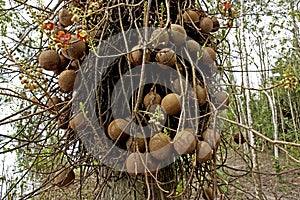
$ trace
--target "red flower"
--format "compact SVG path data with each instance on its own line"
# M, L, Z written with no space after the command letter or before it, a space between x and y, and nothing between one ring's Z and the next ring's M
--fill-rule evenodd
M85 43L87 41L88 35L86 31L81 29L77 31L77 35L76 35L78 39L83 40Z
M45 30L50 30L50 31L54 29L54 23L53 22L49 20L45 20L43 23L42 28Z
M223 5L224 9L223 7L224 12L225 12L232 8L232 6L231 2L227 1L222 3L224 4Z
M59 31L56 37L57 41L63 44L65 44L71 39L71 35L69 34L67 34L63 31Z

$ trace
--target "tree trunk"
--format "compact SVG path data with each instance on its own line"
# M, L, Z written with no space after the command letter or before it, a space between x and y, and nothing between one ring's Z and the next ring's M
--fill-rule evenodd
M125 172L121 172L111 171L111 175L104 180L100 180L101 184L96 199L113 200L125 199L126 200L141 200L145 199L150 200L166 200L168 195L176 196L176 188L178 181L179 172L176 171L175 165L174 163L162 169L159 169L157 176L155 178L149 175L132 176ZM162 23L154 26L159 26L162 28L172 23L178 23L178 18L181 14L181 12L189 7L194 7L195 3L193 0L185 1L160 1L149 0L138 6L141 8L129 6L123 10L115 10L120 15L127 13L123 11L125 10L129 13L128 20L132 22L140 22L138 23L129 25L124 16L124 18L120 20L120 24L117 23L112 25L110 21L111 29L115 28L117 30L108 30L112 32L126 31L132 28L144 28L148 26L152 26L154 19ZM102 88L103 94L98 96L110 97L111 96L110 92L122 75L119 71L119 66L122 66L123 71L128 65L128 61L124 58L120 59L119 64L113 63L108 71L109 75L105 77L107 80L101 82L105 83L109 83ZM112 111L108 110L110 102L106 103L103 103L103 99L99 98L99 102L101 102L101 109L105 112L99 112L101 115L101 122L103 127L108 127L112 117L111 116ZM142 97L143 90L143 86L145 79L143 76L148 74L142 73L139 83L139 88L137 93L138 99ZM190 36L202 45L205 41L200 43L201 37L194 31L189 31L194 35ZM107 177L107 170L99 169L100 177ZM167 20L157 19L157 12L162 12L162 18L167 16ZM200 122L202 127L206 127L207 121L204 120ZM141 104L136 104L132 110L136 111ZM172 199L187 199L190 197L180 197ZM189 188L185 192L186 196L190 195ZM142 63L141 71L143 72L145 65ZM139 19L134 19L135 15L141 18ZM127 91L123 91L129 93L135 91ZM143 56L143 60L145 61L145 56ZM173 77L164 77L168 79ZM186 173L186 169L184 169L184 173ZM112 1L116 3L117 5L117 1ZM113 78L117 79L112 81ZM136 24L139 27L135 27ZM187 27L186 30L190 30ZM130 40L125 43L130 42Z
M176 177L173 164L160 170L157 175L157 181L152 176L148 175L138 176L131 176L126 173L122 172L112 172L110 178L107 180L103 180L97 195L96 199L113 200L117 200L121 199L128 200L151 200L165 200L169 194L173 192L174 196L174 189L176 189ZM172 198L175 200L184 199L180 197L178 198ZM102 174L107 174L106 169Z
M263 91L265 95L266 95L269 102L269 104L272 114L272 121L274 129L273 137L274 141L277 141L278 139L278 129L277 114L277 110L275 105L274 94L272 90L272 97L265 91ZM274 156L275 160L278 160L278 148L275 144L274 149Z
M253 123L251 105L251 93L249 87L250 89L250 80L248 70L249 70L248 61L248 56L246 44L245 25L245 10L244 1L242 1L241 8L241 29L242 27L241 36L241 49L242 53L241 62L241 66L245 66L245 72L244 70L243 78L246 89L245 88L246 109L247 115L248 127L252 128L253 127ZM256 193L257 198L261 200L264 199L263 196L262 188L261 179L259 172L259 167L257 159L257 155L255 150L256 144L256 140L253 133L250 131L248 131L249 142L251 147L251 156L253 165L252 174L254 182Z

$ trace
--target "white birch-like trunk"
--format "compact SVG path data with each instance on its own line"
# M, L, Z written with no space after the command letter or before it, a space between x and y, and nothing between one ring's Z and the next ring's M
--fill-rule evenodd
M241 65L245 70L243 74L243 81L246 89L245 89L246 111L247 115L248 127L252 128L253 127L253 123L251 105L251 91L248 89L250 85L250 80L248 70L248 56L246 44L245 27L245 15L244 11L245 7L244 2L243 0L241 3L241 29L242 27L241 34L241 56L242 54L241 61ZM255 151L256 143L254 135L251 131L247 131L248 133L249 142L251 146L251 156L252 160L253 168L254 171L259 172L259 166L257 160L257 155ZM259 173L255 173L253 172L252 174L254 182L256 195L258 199L262 200L263 198L262 186L261 182L261 178Z
M239 119L239 123L243 123L242 124L246 123L247 119L246 115L243 108L243 103L240 97L239 96L235 97L237 98L238 105L237 109L238 107ZM245 158L246 160L246 155L250 154L249 153L249 149L247 143L242 144L244 145L243 148L244 148ZM243 134L244 138L246 136L242 133L240 134Z
M275 105L275 102L274 93L272 90L272 97L265 91L262 92L266 95L266 96L268 100L272 115L272 122L274 129L273 135L274 141L277 141L278 139L278 130L277 113L277 109ZM278 148L275 144L274 146L274 156L277 161L278 159Z

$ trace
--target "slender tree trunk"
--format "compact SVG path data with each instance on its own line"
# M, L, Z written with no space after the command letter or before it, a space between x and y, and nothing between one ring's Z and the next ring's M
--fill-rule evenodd
M247 118L243 108L243 103L240 97L237 97L238 103L238 110L240 123L245 124L247 120ZM245 159L247 159L246 156L247 155L249 154L249 148L247 144L245 143L244 145Z
M287 91L288 96L288 100L290 108L292 119L293 123L293 127L296 141L298 143L299 140L297 131L297 127L296 122L295 115L292 102L290 93L291 92Z
M246 44L245 27L245 10L244 1L242 1L241 8L241 29L242 27L241 34L241 49L242 53L241 62L241 66L245 66L245 70L243 76L244 83L246 88L249 88L250 84L250 80L248 70L249 70L248 61L248 57ZM251 154L253 166L253 170L257 172L259 172L259 167L257 159L257 155L255 150L256 144L256 140L253 133L250 131L248 131L249 142L251 146ZM253 127L253 123L251 105L251 93L249 89L246 89L245 92L246 107L248 126L252 128ZM257 198L262 200L263 198L262 186L261 182L261 178L259 173L255 173L253 172L252 174L254 182L256 194Z
M281 127L281 131L283 135L283 140L286 141L286 139L285 134L286 134L285 130L284 115L283 117L282 107L280 101L280 96L278 91L276 94L277 104L279 108L280 119Z
M275 104L274 98L274 94L272 90L272 97L265 91L263 91L265 95L266 95L269 102L269 104L272 114L272 121L274 129L273 135L274 141L277 141L278 139L278 129L277 114L277 110ZM278 148L275 144L274 149L274 154L275 160L278 160Z

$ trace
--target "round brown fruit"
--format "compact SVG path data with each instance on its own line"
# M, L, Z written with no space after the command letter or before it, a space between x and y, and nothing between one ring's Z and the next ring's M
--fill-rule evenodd
M135 66L137 66L142 65L143 59L143 49L138 45L133 47L131 52L128 54L128 58L131 64ZM146 62L150 60L150 54L149 50L146 50Z
M65 113L63 113L58 117L57 121L57 125L59 128L64 130L68 128L69 122L69 113L63 112Z
M127 140L126 144L127 150L129 150L131 152L143 152L141 153L145 152L147 143L146 139L141 136L143 135L140 135L136 137L132 137L132 136Z
M61 63L60 68L64 70L67 68L70 62L70 60L68 60L65 56L61 55L59 55L60 57Z
M219 30L220 26L218 19L216 17L212 17L211 19L213 23L213 27L212 32L215 32Z
M183 154L188 154L192 152L196 149L196 145L197 141L195 136L193 132L190 130L184 129L186 130L179 131L176 135L174 139L174 140L173 144L174 148L178 154L182 155Z
M132 175L136 175L135 176L144 174L149 172L154 172L157 168L157 164L154 159L153 159L149 153L144 153L134 152L129 155L126 160L126 164L127 172Z
M53 107L49 110L54 111L59 111L61 107L62 106L56 105L62 102L62 100L58 97L53 97L49 99L48 100L46 104L47 107Z
M186 40L187 36L187 34L183 26L181 26L177 24L171 24L170 29L171 29L170 34L172 41L175 45L180 46L184 44Z
M61 63L61 61L58 53L54 50L48 50L41 52L41 54L39 56L39 64L43 69L48 70L54 71L54 70L58 69Z
M68 68L74 70L76 71L80 69L80 61L77 59L76 59L72 61L70 65L72 65Z
M75 174L73 170L71 169L63 169L59 170L55 175L55 178L53 180L53 184L58 186L59 187L64 187L69 185L73 182L75 178Z
M144 98L143 103L146 108L148 108L149 104L150 105L160 104L161 103L161 99L160 95L151 91L152 92L150 92L147 94L146 95Z
M165 49L162 49L157 53L155 58L158 63L164 68L167 68L164 66L167 66L172 67L176 62L176 53L172 50L168 48L163 48Z
M196 158L197 162L202 163L203 163L211 159L212 157L212 149L211 147L207 142L203 141L199 141L198 144L196 154Z
M114 141L122 142L126 140L128 136L128 130L127 125L128 127L129 123L127 120L119 118L120 119L116 119L111 122L108 127L108 134L110 138Z
M205 142L206 142L210 145L212 149L217 150L221 142L221 138L220 134L214 131L214 129L209 129L205 130L202 134L202 136Z
M205 47L207 48L204 48L201 59L200 58L201 63L205 65L209 65L213 64L216 59L216 53L213 48L209 47Z
M228 93L224 91L220 91L220 92L215 93L215 99L216 103L219 108L219 109L223 110L227 108L229 106L230 102Z
M211 19L208 17L204 17L200 22L200 26L201 32L206 34L212 31L213 29L213 23L212 19Z
M72 128L74 131L78 131L82 129L87 123L87 121L83 113L81 112L77 114L69 121L69 125L71 129Z
M70 12L70 11L64 8L62 9L61 9L58 15L58 17L60 24L66 27L67 26L69 26L73 24L72 20L71 20L73 16Z
M154 158L158 160L162 160L166 159L170 157L172 152L171 140L170 137L162 133L157 133L159 134L156 134L152 137L151 138L149 142L149 147L150 153Z
M76 72L73 70L67 70L63 71L59 76L58 81L59 88L60 87L63 92L68 92L72 91L75 83L76 77Z
M79 39L77 39L77 37L73 35L70 40L67 48L68 49L62 50L62 54L67 58L71 60L75 59L79 59L83 57L85 54L86 49L86 45L85 42Z
M150 38L151 38L152 41L153 39L153 44L154 48L157 48L158 47L167 45L169 41L169 36L167 31L161 28L157 29L155 29L152 33Z
M195 11L189 9L185 11L183 15L183 18L185 22L193 22L195 23L199 21L199 14Z
M181 112L181 107L180 96L178 94L174 93L170 93L163 98L161 102L161 105L165 112L169 115L175 115Z
M207 94L206 89L199 85L197 85L196 88L196 93L198 101L199 104L201 105L205 104L205 103L207 99Z
M188 40L186 43L188 51L193 54L194 53L200 52L201 51L201 47L199 43L194 40Z
M53 70L54 73L58 75L65 70L68 66L70 62L70 60L68 60L65 56L61 55L59 55L61 63L60 61L60 63L59 67L57 69Z
M246 140L242 133L241 132L237 132L239 133L234 134L234 139L235 143L239 144L243 144L247 141Z

